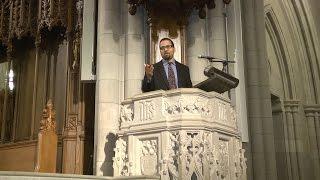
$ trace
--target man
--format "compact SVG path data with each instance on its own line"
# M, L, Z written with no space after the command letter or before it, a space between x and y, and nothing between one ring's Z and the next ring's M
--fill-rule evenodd
M153 65L145 64L145 75L142 84L142 91L147 92L161 89L166 90L178 88L192 88L192 83L190 77L189 68L186 66L178 62L174 59L174 55L175 49L174 44L172 40L168 38L161 39L159 45L160 51L161 57L162 55L162 60L157 63Z

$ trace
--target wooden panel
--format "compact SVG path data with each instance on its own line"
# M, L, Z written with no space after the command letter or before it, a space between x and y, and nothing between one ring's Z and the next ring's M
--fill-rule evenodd
M12 144L1 145L0 148L0 171L34 171L36 150L36 142L38 141L28 141L24 142Z
M38 139L39 141L38 145L37 158L37 164L35 170L35 171L40 172L56 173L56 169L57 149L57 136L55 132L53 131L49 131L47 132L40 132L39 135Z

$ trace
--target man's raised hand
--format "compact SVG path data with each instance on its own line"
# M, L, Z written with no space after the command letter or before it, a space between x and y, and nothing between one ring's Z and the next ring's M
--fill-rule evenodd
M154 68L152 64L151 65L149 64L145 64L145 73L149 81L150 79L151 81L152 75L153 77L153 72Z

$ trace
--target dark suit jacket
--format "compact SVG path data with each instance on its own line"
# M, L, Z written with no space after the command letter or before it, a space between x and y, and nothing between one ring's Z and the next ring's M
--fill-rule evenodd
M147 92L161 89L164 90L169 90L169 85L164 67L162 61L160 61L152 66L154 66L153 76L150 82L147 81L147 78L145 74L142 84L142 90L143 92ZM178 88L190 88L192 87L192 83L190 77L189 69L187 66L175 61L177 71L178 83Z

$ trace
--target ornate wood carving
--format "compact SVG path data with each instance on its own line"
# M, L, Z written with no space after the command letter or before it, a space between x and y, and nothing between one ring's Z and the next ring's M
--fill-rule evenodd
M69 0L2 0L0 3L0 41L6 48L12 46L12 39L15 38L20 39L26 36L32 37L36 39L36 45L40 45L40 42L44 41L50 32L54 34L55 38L64 39L66 31L74 31L76 39L75 46L75 59L79 59L78 55L79 53L79 37L81 37L83 0L67 1Z
M35 4L35 0L6 0L0 2L0 40L4 45L10 46L12 42L10 41L14 38L20 39L25 36L30 36L28 35L34 36L36 31L35 25L37 15L34 11Z
M50 30L55 26L59 26L66 27L66 10L67 6L66 5L66 0L39 0L39 21L38 28L39 30L45 27L46 27Z
M10 12L8 6L9 8L9 2L8 0L6 1L1 1L0 4L1 8L0 15L0 41L5 44L8 41L9 27Z
M58 140L56 132L56 127L55 112L52 101L53 100L49 99L43 111L43 116L41 121L40 122L40 130L38 134L37 156L37 160L35 168L36 173L37 172L43 172L56 173L57 146Z
M42 118L40 122L40 132L51 131L55 132L56 130L56 125L55 114L56 114L54 109L53 104L51 99L49 99L43 111Z
M215 8L215 0L188 0L172 1L160 0L156 1L146 0L128 0L128 4L130 5L128 10L131 15L135 14L138 6L144 6L146 10L148 13L148 17L152 19L160 17L162 18L165 16L169 16L178 20L178 24L179 23L185 24L188 17L193 10L194 9L198 10L199 17L203 20L206 16L205 6L209 9L211 9ZM228 4L232 1L230 0L223 0L224 4Z
M76 5L76 14L75 29L75 33L73 43L73 56L72 69L75 70L78 68L79 68L80 58L80 49L82 33L82 27L83 9L83 0L77 0Z
M36 15L32 13L32 11L35 5L36 5L34 0L13 0L11 1L10 2L10 7L11 15L10 20L11 18L12 22L10 22L11 26L10 33L11 33L9 37L16 37L20 40L24 35L25 37L28 33L33 34L35 33L35 29L33 25L35 24L36 16Z

